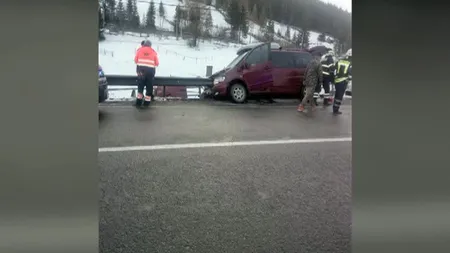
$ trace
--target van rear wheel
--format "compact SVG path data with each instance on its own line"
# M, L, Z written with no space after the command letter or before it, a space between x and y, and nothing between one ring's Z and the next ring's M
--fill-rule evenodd
M248 93L246 87L241 83L236 83L232 85L229 90L229 95L232 101L236 103L244 103L247 99Z

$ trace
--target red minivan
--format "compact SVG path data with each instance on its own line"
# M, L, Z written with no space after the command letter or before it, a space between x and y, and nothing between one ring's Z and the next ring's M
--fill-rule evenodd
M276 43L262 43L254 45L247 46L238 50L236 58L223 70L214 74L214 85L211 90L213 97L222 97L227 96L234 102L239 103L243 103L252 95L264 95L273 98L290 97L301 98L303 95L303 79L307 64L312 59L312 55L306 50L289 50L283 49Z

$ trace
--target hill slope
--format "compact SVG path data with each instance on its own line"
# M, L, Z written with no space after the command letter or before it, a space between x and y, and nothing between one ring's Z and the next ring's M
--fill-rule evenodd
M158 51L161 64L157 71L157 76L178 76L182 77L197 76L205 76L206 72L206 65L212 65L214 71L220 70L227 65L235 57L237 49L242 46L234 43L226 43L215 40L207 41L200 41L198 48L191 48L187 46L187 42L182 39L178 40L173 36L163 36L151 34L146 35L127 32L123 35L112 35L107 32L105 41L99 42L99 64L102 65L107 73L112 74L135 75L135 66L133 60L135 49L146 36L152 41L154 48ZM155 22L158 29L168 31L172 31L173 27L170 22L175 15L175 9L178 4L185 5L177 0L162 0L165 10L166 18L160 18L157 14ZM214 6L210 6L213 19L213 24L216 31L230 27L221 11L217 10ZM310 30L310 36L309 40L311 46L322 45L333 48L334 44L318 41L319 33ZM150 4L150 1L137 1L137 8L140 18L145 17ZM288 26L274 21L275 31L280 31L282 35L285 35ZM254 22L249 21L251 34L259 34L262 28ZM240 40L244 44L260 42L254 37L250 35ZM295 32L301 31L301 29L296 27L290 26L291 34L291 39ZM277 40L285 40L284 36L274 35ZM156 10L160 2L155 1ZM200 4L202 7L207 8L205 4Z

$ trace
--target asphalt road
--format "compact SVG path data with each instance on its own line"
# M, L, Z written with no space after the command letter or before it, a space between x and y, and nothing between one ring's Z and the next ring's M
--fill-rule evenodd
M100 186L100 252L209 252L315 252L350 252L351 222L351 142L337 142L194 148L178 148L163 150L108 152L99 152ZM317 111L311 115L304 115L295 111L295 104L262 105L252 104L235 106L224 103L196 102L155 103L149 110L139 111L128 105L99 106L99 147L109 147L216 142L275 140L345 137L351 136L351 105L343 106L344 115L332 116L329 108Z

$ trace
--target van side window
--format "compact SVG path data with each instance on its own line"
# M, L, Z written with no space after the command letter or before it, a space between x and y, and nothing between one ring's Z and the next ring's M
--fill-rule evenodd
M296 68L295 63L294 53L290 52L276 51L271 52L272 62L273 67L278 68Z
M268 61L268 56L269 50L268 45L264 45L254 49L249 55L246 59L246 63L250 65L255 64L262 64Z
M302 52L303 53L295 53L294 55L294 59L296 68L306 68L308 64L311 60L312 58L311 54Z

